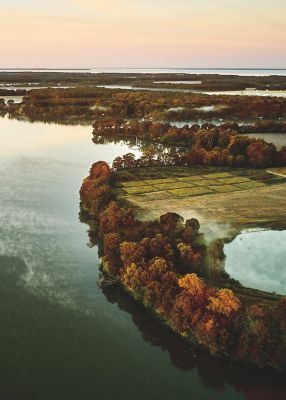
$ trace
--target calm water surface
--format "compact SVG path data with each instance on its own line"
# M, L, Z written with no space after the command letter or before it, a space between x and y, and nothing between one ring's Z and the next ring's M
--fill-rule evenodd
M276 373L234 367L193 350L174 335L154 322L140 307L118 290L102 290L97 283L99 275L97 249L88 247L87 225L79 223L79 187L92 162L103 159L110 161L116 156L128 152L128 146L121 143L98 145L92 143L91 128L83 126L62 126L53 124L31 123L1 118L0 123L0 324L0 393L3 400L29 399L34 400L49 399L107 399L215 399L284 399L285 381Z
M270 292L275 292L286 296L286 249L285 245L286 237L286 231L259 231L257 232L245 232L239 235L230 243L225 246L224 251L226 255L226 262L225 267L227 272L235 279L240 281L244 286Z

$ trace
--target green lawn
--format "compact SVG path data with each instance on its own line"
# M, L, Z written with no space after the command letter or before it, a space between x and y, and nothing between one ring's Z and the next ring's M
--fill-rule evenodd
M174 189L179 188L190 187L195 186L188 182L177 181L173 181L173 182L159 184L153 185L160 190L169 189Z
M203 187L195 187L191 188L185 188L168 190L168 193L170 193L174 196L181 198L184 197L188 197L201 195L206 194L213 193L210 189Z
M139 201L166 200L173 197L180 198L212 194L229 193L237 191L253 189L277 183L282 183L283 178L277 179L277 176L271 174L264 170L238 169L228 169L209 167L186 167L170 166L168 167L151 167L141 168L119 171L115 174L121 179L116 182L113 192L118 196L123 197L130 202L138 200Z
M234 192L240 190L239 188L231 185L218 185L214 186L210 186L209 188L214 191L218 193L225 193Z

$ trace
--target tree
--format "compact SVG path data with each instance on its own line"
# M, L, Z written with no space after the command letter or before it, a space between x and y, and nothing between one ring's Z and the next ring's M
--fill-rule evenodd
M184 228L183 221L184 221L182 217L175 213L169 212L160 216L160 223L163 233L170 237L176 237L182 232Z
M139 265L144 262L144 261L146 257L146 252L144 248L141 244L133 242L124 242L120 244L120 255L124 265L129 265L135 262L138 266Z
M100 161L93 164L90 170L89 178L92 179L96 179L101 178L103 177L107 179L110 177L111 173L111 172L110 168L107 163L103 161Z
M203 279L199 278L195 273L191 273L186 275L178 280L178 285L182 288L186 290L188 294L192 297L198 297L206 295L207 287L204 282Z
M122 263L120 257L120 252L119 248L122 241L122 239L118 233L110 233L104 236L104 258L107 263L107 265L109 272L113 275L117 275L118 271L122 267Z
M216 313L224 315L228 317L235 312L237 312L241 306L240 300L236 297L232 291L228 289L220 289L214 296L210 296L209 299L210 303L207 307L207 309Z
M251 167L258 168L262 168L273 165L273 160L276 154L276 149L274 145L265 142L260 140L259 140L250 144L247 148L246 153L246 157L247 161Z

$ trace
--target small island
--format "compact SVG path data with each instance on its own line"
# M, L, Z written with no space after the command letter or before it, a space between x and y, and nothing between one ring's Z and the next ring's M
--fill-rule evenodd
M193 344L208 350L211 354L240 363L250 363L260 366L269 366L280 369L285 369L285 345L286 301L285 297L244 288L225 273L222 266L223 260L222 243L212 243L212 248L205 240L204 235L200 233L200 222L195 218L185 220L175 212L168 212L153 220L138 218L138 214L132 198L143 194L152 195L157 199L161 196L164 185L179 196L186 191L188 196L197 195L206 195L208 189L191 192L193 188L183 183L195 181L198 171L213 180L229 180L237 184L247 183L237 175L235 180L229 172L199 171L190 167L167 166L152 168L145 159L145 167L139 162L136 167L133 157L133 167L122 168L115 159L113 170L104 162L97 162L91 168L89 175L83 182L80 193L83 218L89 223L100 244L102 259L103 281L108 285L118 284L139 302L143 304L155 318ZM177 188L172 187L172 180L177 179ZM152 185L162 189L152 190ZM248 182L252 183L253 175ZM181 201L177 200L177 208ZM210 252L214 256L210 260ZM261 172L261 179L265 178Z

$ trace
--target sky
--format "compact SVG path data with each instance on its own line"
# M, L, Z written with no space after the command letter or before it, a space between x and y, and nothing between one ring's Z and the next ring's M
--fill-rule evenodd
M0 30L0 68L44 68L68 68L169 67L189 67L200 68L231 67L236 68L243 67L286 68L286 0L281 0L0 0L1 19Z

